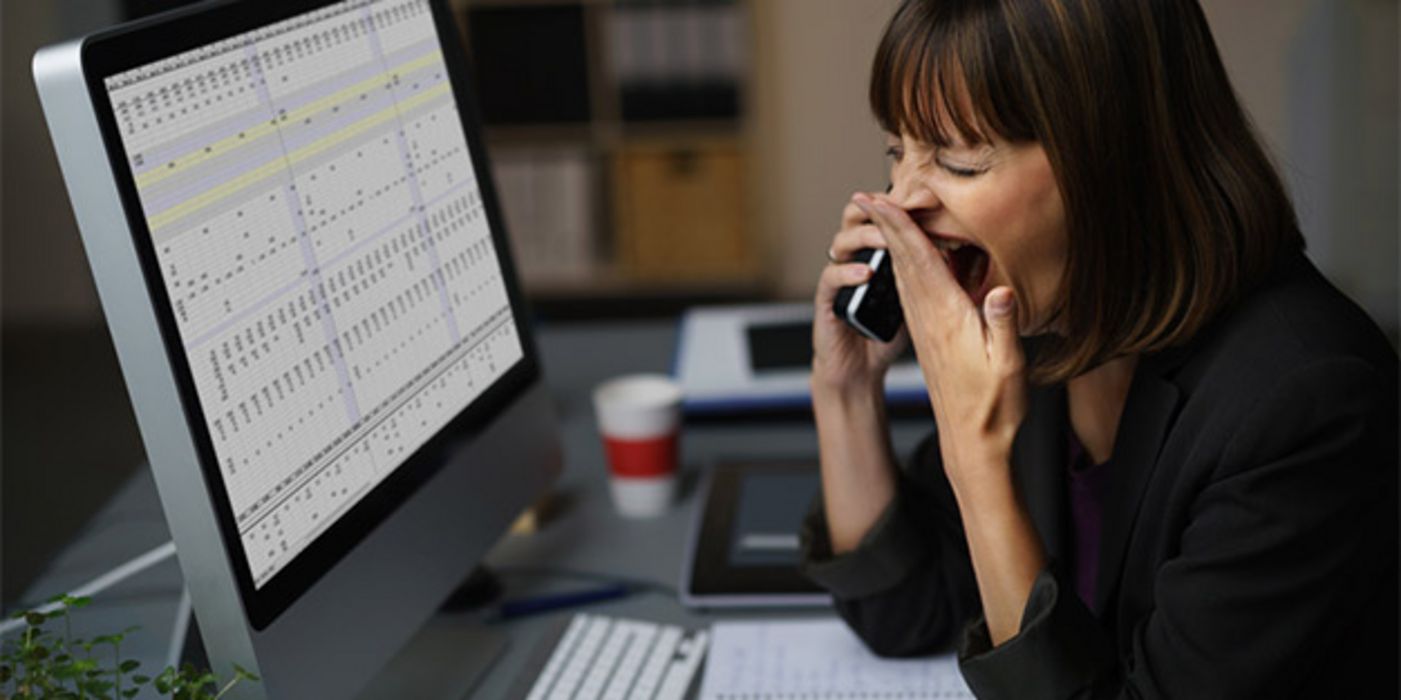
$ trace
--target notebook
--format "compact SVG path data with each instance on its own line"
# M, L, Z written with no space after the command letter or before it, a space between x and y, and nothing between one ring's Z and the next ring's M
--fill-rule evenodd
M885 700L891 698L906 700L943 700L975 697L962 679L954 654L916 659L882 659L871 653L840 619L815 619L750 622L718 622L712 625L709 657L702 681L700 700Z

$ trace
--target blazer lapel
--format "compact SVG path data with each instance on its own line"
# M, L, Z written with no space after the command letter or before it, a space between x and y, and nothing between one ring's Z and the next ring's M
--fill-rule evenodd
M1141 501L1156 465L1166 432L1177 407L1180 391L1162 375L1168 358L1142 358L1124 408L1114 446L1113 461L1103 502L1099 567L1096 585L1095 611L1104 616L1107 603L1119 583L1124 556Z
M1013 449L1013 469L1021 494L1049 558L1063 558L1067 544L1067 513L1065 505L1067 445L1066 441L1067 409L1064 386L1056 385L1032 389L1027 418L1018 433Z

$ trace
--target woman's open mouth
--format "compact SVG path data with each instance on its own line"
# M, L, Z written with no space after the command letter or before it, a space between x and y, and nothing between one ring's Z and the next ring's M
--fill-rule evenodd
M943 253L945 260L958 283L963 288L975 305L980 305L987 291L986 286L989 268L989 257L985 250L970 242L941 237L931 237L936 247Z

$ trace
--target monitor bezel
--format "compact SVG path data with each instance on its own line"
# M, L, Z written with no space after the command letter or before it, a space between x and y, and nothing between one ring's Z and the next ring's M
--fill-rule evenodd
M247 619L254 630L264 630L452 460L454 446L478 433L541 377L537 353L496 193L480 128L481 120L457 26L445 0L428 0L493 240L523 356L479 396L262 586L255 586L215 454L171 304L104 80L113 75L337 3L342 0L288 0L278 3L217 0L158 15L91 35L83 43L81 57L84 75L134 246L157 321L165 354L179 393L182 413L199 458L200 467Z

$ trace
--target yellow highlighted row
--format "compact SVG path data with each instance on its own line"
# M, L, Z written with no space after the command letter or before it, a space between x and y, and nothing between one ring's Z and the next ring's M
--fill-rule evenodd
M381 110L321 139L292 152L287 158L278 158L147 219L148 224L153 231L161 228L198 210L211 205L241 190L351 139L368 130L394 119L399 111L409 111L440 96L450 93L451 87L449 83L444 82L388 108Z
M264 136L274 134L277 128L274 123L263 121L255 126L211 144L206 148L175 159L173 168L168 163L139 175L135 179L138 188L143 189L199 164L225 155ZM394 72L410 72L442 61L441 50L434 50L428 54L385 71L332 94L309 103L288 113L285 121L294 123L360 94L382 87Z

